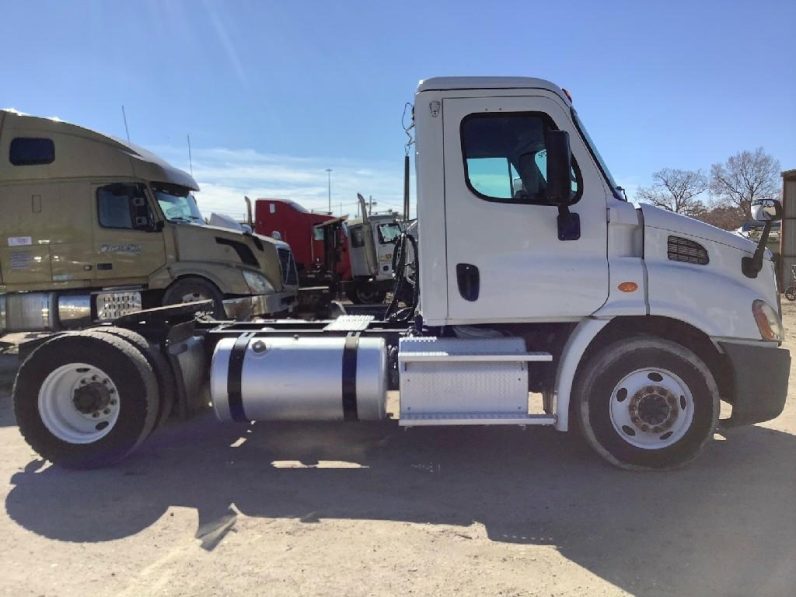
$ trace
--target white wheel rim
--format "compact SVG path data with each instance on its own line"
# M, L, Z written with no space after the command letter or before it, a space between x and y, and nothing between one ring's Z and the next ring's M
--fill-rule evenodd
M610 419L615 430L625 442L638 448L649 450L663 449L674 444L681 439L689 431L694 415L694 402L691 390L677 375L665 369L659 368L645 368L636 370L625 376L613 389L610 402Z
M72 363L60 367L51 372L42 383L38 396L38 410L45 427L58 439L73 444L86 444L95 442L104 437L113 429L118 419L120 404L118 389L109 376L102 370L92 365L81 363Z

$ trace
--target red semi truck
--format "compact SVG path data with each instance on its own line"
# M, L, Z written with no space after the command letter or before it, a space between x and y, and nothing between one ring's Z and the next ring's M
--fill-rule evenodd
M327 214L310 212L295 202L283 199L260 198L255 201L254 231L287 242L292 248L301 286L329 285L343 289L353 303L381 303L392 286L392 255L395 241L401 232L400 224L393 215L368 215L364 207L364 199L360 196L363 218L350 221Z

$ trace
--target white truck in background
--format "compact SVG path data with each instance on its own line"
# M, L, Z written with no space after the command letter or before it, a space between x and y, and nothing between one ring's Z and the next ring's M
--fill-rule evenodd
M63 334L25 348L13 395L19 428L32 447L45 458L67 467L91 467L115 462L133 451L175 405L184 413L211 402L220 421L285 420L375 420L384 418L387 389L400 390L397 420L401 426L482 425L548 426L564 433L578 428L595 451L614 465L635 469L665 469L689 463L719 427L754 423L774 418L784 409L790 366L790 352L780 347L783 335L773 264L763 246L689 218L649 206L636 207L624 200L565 92L550 82L531 78L433 78L420 83L414 102L418 235L402 234L398 246L396 297L381 317L343 315L330 321L276 320L246 323L196 320L190 305L145 312L87 332ZM755 217L769 224L780 216L778 201L755 204ZM732 406L732 416L719 423L720 400Z

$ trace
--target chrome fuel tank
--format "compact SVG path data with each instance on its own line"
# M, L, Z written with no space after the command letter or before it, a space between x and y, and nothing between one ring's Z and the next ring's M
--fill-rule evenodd
M384 418L387 386L387 349L384 339L369 337L241 337L223 338L217 345L212 358L210 388L215 413L221 421L280 420L318 421L323 420L376 420Z

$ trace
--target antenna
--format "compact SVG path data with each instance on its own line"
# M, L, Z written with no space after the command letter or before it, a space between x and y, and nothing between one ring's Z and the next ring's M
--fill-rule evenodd
M189 165L191 174L193 177L192 161L191 142L190 138L190 134L187 134L188 155L189 159Z
M121 107L126 134L128 142L129 143L131 143L130 138L129 130L127 121L125 109L125 108L123 104Z

